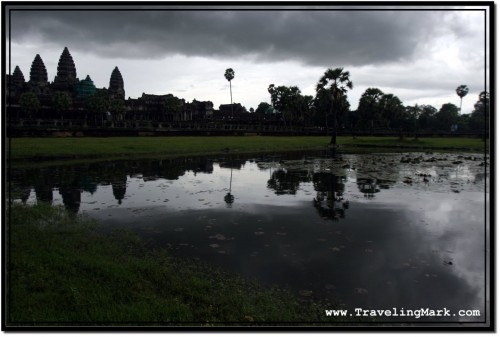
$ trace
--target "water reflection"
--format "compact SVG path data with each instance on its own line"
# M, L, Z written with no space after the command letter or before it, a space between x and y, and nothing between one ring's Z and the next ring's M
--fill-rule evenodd
M323 298L350 308L358 307L378 309L419 308L480 309L483 317L451 317L449 321L484 321L485 299L485 235L484 194L489 175L479 154L455 164L458 154L401 155L395 154L365 155L291 154L275 156L193 158L112 162L38 169L13 169L10 183L13 198L24 203L41 201L63 205L72 212L84 213L101 220L109 229L127 227L162 247L167 247L177 254L205 260L269 284L285 284L296 290L299 295Z
M232 188L233 169L233 165L230 165L230 175L229 190L227 194L225 195L224 200L229 208L231 207L234 202L235 197L231 194ZM238 166L237 169L240 169L241 167L242 166ZM225 166L220 166L223 167Z
M338 177L331 173L320 172L318 173L314 173L313 178L313 184L316 191L316 196L313 200L314 206L322 218L328 218L336 220L340 218L345 218L345 212L349 207L349 201L344 201L343 194L345 188L344 184L347 178L343 177Z

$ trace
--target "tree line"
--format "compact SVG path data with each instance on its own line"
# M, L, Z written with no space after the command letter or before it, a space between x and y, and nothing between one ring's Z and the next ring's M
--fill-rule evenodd
M377 88L367 88L360 98L357 110L352 110L347 99L347 92L354 87L348 72L341 68L327 70L317 83L315 96L303 95L297 86L277 86L271 83L268 88L271 104L262 101L256 109L256 113L278 113L282 114L283 123L290 125L301 125L313 127L323 127L332 129L332 143L335 143L335 134L337 130L350 131L369 131L373 132L377 130L387 131L422 132L485 132L489 127L488 111L489 107L489 93L481 92L474 106L474 110L468 114L460 114L462 99L468 92L467 85L461 85L455 90L460 99L460 108L451 103L444 103L439 110L430 105L421 105L405 106L399 98L391 93L385 93Z

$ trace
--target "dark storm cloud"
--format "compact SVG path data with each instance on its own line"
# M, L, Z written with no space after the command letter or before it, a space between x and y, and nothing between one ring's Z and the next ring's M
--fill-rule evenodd
M198 11L173 11L169 10L139 11L74 11L11 11L11 38L13 42L25 43L34 38L45 43L64 45L71 44L71 49L96 53L103 57L144 58L156 59L175 54L223 58L246 57L260 61L273 61L294 60L305 64L322 66L336 64L350 65L379 64L411 59L417 49L430 38L435 36L439 21L445 12L425 11L331 11L327 10L313 11L226 11L220 10Z

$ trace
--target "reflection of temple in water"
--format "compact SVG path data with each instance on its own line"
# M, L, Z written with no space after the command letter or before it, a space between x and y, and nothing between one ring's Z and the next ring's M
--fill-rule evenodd
M118 202L118 204L121 204L123 199L124 199L126 193L127 181L127 176L124 176L120 178L122 179L117 179L111 182L111 183L113 194L115 198Z
M81 197L82 192L88 192L92 194L97 191L98 186L111 186L114 197L120 205L125 198L128 177L142 177L143 181L152 181L160 179L176 180L188 171L194 172L213 173L213 161L208 158L177 158L175 159L151 160L123 161L100 163L93 163L74 165L68 165L51 168L49 175L47 169L42 168L16 169L10 177L13 185L11 197L24 203L28 201L32 190L34 190L37 202L43 202L51 204L54 202L53 191L58 190L61 196L64 206L73 213L77 213L80 209Z
M45 185L39 184L41 185L35 185L34 188L36 196L37 201L40 202L52 203L53 199L53 191L51 186L49 185Z
M69 211L76 214L79 210L81 201L81 193L82 191L76 186L65 186L59 188L59 193L61 194L64 206Z

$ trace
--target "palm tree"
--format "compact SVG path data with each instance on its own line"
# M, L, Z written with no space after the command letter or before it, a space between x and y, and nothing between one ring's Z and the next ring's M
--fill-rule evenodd
M329 144L336 145L336 134L337 114L340 114L346 107L347 102L346 97L347 90L353 88L353 83L349 78L350 74L348 71L344 71L343 68L339 68L333 69L329 68L320 79L316 87L317 95L326 94L330 101L330 114L333 114L334 121L331 143Z
M224 75L225 77L229 82L230 84L230 90L231 102L231 106L232 118L233 116L233 110L232 97L232 93L231 80L234 79L235 72L234 71L232 68L227 68Z
M457 87L456 90L457 95L460 97L460 115L462 111L462 109L461 111L462 105L462 100L464 96L466 96L469 90L467 86L465 85L461 85Z

